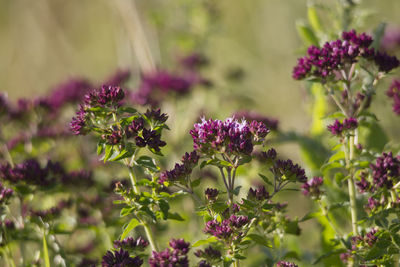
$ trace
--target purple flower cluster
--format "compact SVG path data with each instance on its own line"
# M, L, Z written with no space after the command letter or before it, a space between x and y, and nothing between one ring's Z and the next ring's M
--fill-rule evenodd
M313 178L309 180L305 183L302 186L302 193L306 196L312 197L318 199L322 193L322 192L320 189L323 183L323 181L322 177L313 177Z
M343 132L353 130L357 128L358 127L358 123L357 119L353 118L347 118L345 119L344 119L343 123L336 119L334 123L332 125L328 125L327 127L330 132L334 135L339 136L341 136Z
M41 167L40 163L35 159L29 159L21 163L14 166L14 168L8 163L0 166L0 177L3 179L15 184L21 182L28 184L35 185L43 187L52 186L60 182L64 185L69 186L83 186L81 185L89 186L93 184L92 173L87 171L78 171L66 172L59 162L48 161L45 167Z
M150 267L188 267L189 265L187 254L190 249L190 243L186 242L182 239L172 239L169 244L171 248L167 248L163 251L159 252L153 251L152 255L149 259L149 263Z
M93 87L91 83L86 80L81 78L71 79L55 87L50 94L46 99L48 103L49 103L53 110L59 110L63 106L68 103L75 103L81 101L82 97L90 90L88 89Z
M55 183L55 178L53 174L58 174L58 170L53 163L49 161L46 167L42 168L37 160L33 159L28 159L22 163L18 164L13 168L8 163L4 165L0 166L0 173L2 178L13 183L24 182L30 184L41 186L47 186L51 185Z
M215 263L220 261L221 259L222 254L221 253L219 250L215 249L211 246L210 246L202 250L198 250L193 254L197 257L200 258L204 258L205 260L200 261L198 265L200 267L210 267L212 266L211 263Z
M72 201L68 200L70 201L60 201L56 206L46 210L30 210L30 213L32 217L39 217L43 219L44 221L48 221L52 220L60 215L63 210L70 207L72 205Z
M354 250L358 249L356 248L366 246L371 247L375 244L378 239L377 235L376 237L377 229L372 229L372 230L365 234L366 235L361 235L355 236L351 238L352 248Z
M262 201L269 199L269 194L266 190L264 186L260 186L255 189L251 188L250 188L248 192L247 199L251 200Z
M277 267L297 267L299 266L294 263L285 261L280 261L277 263Z
M219 222L215 219L207 222L204 231L205 233L210 234L218 238L219 239L229 239L232 235L234 233L239 233L240 236L241 234L241 228L246 225L249 221L248 217L246 216L240 216L232 215L227 219L221 221L223 222Z
M240 122L234 118L229 118L224 121L210 119L206 120L203 118L201 123L196 123L190 133L193 139L194 145L194 149L209 156L219 153L226 153L229 155L250 155L253 150L254 145L263 141L269 131L266 127L264 123L255 121L248 123L245 119Z
M387 187L387 189L391 189L393 187L394 183L398 183L400 180L400 156L393 157L392 152L387 153L383 152L381 156L376 159L376 163L370 165L371 170L372 168L373 185L377 188Z
M208 188L205 191L205 195L207 200L210 202L214 202L216 201L218 197L219 191L218 189Z
M193 169L197 164L200 158L200 157L196 151L193 151L189 153L186 152L184 156L182 157L181 164L176 163L173 169L169 171L165 171L160 174L159 184L163 184L165 182L172 182L170 183L181 181L181 182L185 182L188 176L192 173Z
M0 183L0 204L7 204L8 201L13 194L14 192L13 190L9 188L5 188L1 182Z
M395 114L400 115L400 80L396 79L394 79L390 86L388 91L386 93L388 97L393 98L393 106L392 104L393 111Z
M369 192L372 188L371 189L371 184L366 178L366 173L361 173L361 177L359 182L358 180L356 183L356 187L357 186L361 194L362 193Z
M160 123L164 123L168 119L168 115L164 113L161 113L161 111L158 107L158 109L147 109L145 113L144 114L147 118L153 122Z
M136 239L132 237L129 237L122 240L115 240L113 244L116 249L121 248L127 250L143 251L149 244L150 243L141 237L136 238Z
M183 95L189 92L193 84L190 80L185 77L180 77L182 76L172 74L166 71L155 71L157 72L149 73L143 75L141 83L137 92L136 92L131 95L133 102L142 105L148 105L157 106L163 99L167 94L175 93L179 95Z
M119 87L115 86L108 86L104 85L98 90L94 90L90 92L84 96L84 102L87 107L105 107L110 106L112 107L120 105L121 101L124 99L125 95L124 91Z
M107 144L112 145L116 145L120 143L123 138L123 131L119 128L116 126L114 126L110 131L105 134L104 133L101 137L105 142Z
M272 131L277 131L278 129L279 122L277 119L264 116L255 112L251 111L243 111L245 110L237 112L234 115L235 118L243 118L248 121L250 122L254 121L263 122L266 126L266 127Z
M147 146L151 149L153 149L156 151L160 151L160 147L167 145L165 141L161 140L161 134L155 130L145 128L145 122L143 118L139 117L132 121L130 125L125 128L125 133L128 138L133 138L137 147L143 147ZM161 113L159 109L155 110L149 110L144 114L148 119L152 121L156 124L164 123L168 117L165 113ZM123 133L118 131L113 133L115 140L116 142L118 137L118 142L113 144L118 144L121 139L122 139Z
M396 57L391 57L384 53L377 52L369 46L373 43L373 38L365 33L357 34L354 29L350 31L342 33L342 38L335 41L326 42L322 48L314 46L309 47L307 51L307 56L298 59L298 63L293 70L293 78L299 80L310 77L316 77L324 79L331 78L335 78L338 70L343 69L345 65L350 65L356 62L361 58L369 60L373 60L378 67L380 71L387 72L399 66L399 62Z
M89 130L87 125L89 113L88 114L88 109L96 107L114 107L119 106L125 95L124 91L120 87L110 86L105 86L103 85L101 89L92 91L88 93L84 96L84 105L80 105L79 109L76 113L69 125L72 132L77 135L83 135L87 134Z
M298 165L299 164L295 164L289 159L287 160L276 160L274 164L270 169L273 174L279 177L283 177L287 180L297 181L303 183L307 182L307 178L305 174L305 170Z
M142 265L143 264L143 260L138 256L132 258L129 253L129 252L122 249L122 247L119 251L117 250L113 252L111 251L107 251L107 252L103 257L102 262L102 266L105 267L138 267Z
M274 161L277 157L277 153L275 149L272 148L270 149L266 152L263 151L260 156L260 160L263 161Z
M9 219L4 219L2 222L0 219L0 228L4 226L6 228L9 230L15 229L16 227L14 221L13 221Z
M69 125L70 126L70 130L76 135L85 135L87 134L89 130L87 126L87 119L88 115L85 109L81 104L80 107L78 111L76 112L75 117L73 117Z
M191 54L186 56L180 59L180 64L185 68L193 71L207 65L209 62L207 58L203 55L199 53L193 53Z

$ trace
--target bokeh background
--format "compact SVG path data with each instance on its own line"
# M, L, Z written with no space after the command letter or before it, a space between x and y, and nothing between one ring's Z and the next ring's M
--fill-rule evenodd
M194 50L203 52L212 61L208 71L217 79L232 68L240 67L247 73L244 81L233 89L244 93L254 101L253 108L270 115L279 117L283 128L306 129L308 121L307 108L304 104L300 83L291 80L291 71L296 59L301 42L296 32L295 22L306 17L307 0L259 0L243 1L221 0L217 1L205 0L200 1L180 0L171 1L155 0L137 0L136 5L155 63L167 67L180 54ZM139 66L131 45L129 25L125 21L115 1L107 0L36 0L0 0L0 89L6 91L12 99L46 92L54 85L71 77L82 76L96 81L103 79L118 68L128 68L139 71ZM382 21L399 26L400 0L366 0L362 2L363 10L369 14L366 30L370 30ZM381 113L385 127L396 123L389 110ZM228 90L224 88L214 88L217 94L222 90Z
M296 22L306 19L307 13L307 0L217 0L176 0L172 1L158 0L136 0L133 12L139 16L133 18L128 11L133 7L125 0L0 0L0 90L6 92L11 99L42 95L61 82L74 77L83 77L99 83L118 69L129 69L134 74L128 85L133 91L138 84L141 71L149 61L166 69L173 69L178 58L195 51L206 55L210 63L204 74L213 80L214 87L206 91L201 102L191 99L191 103L199 106L185 111L195 118L199 109L203 109L221 119L232 114L236 109L247 109L280 119L280 129L307 132L311 125L310 108L307 94L303 84L291 78L292 68L304 47L295 28ZM372 32L382 20L394 27L400 27L400 0L366 0L361 3L361 11L357 15L365 24L361 23L361 30ZM400 141L400 119L392 113L390 104L384 93L389 83L383 83L372 108L392 140ZM312 223L307 224L301 242L308 242L312 252L318 248L317 236L312 235ZM281 146L282 151L295 160L302 161L296 144ZM300 216L309 208L298 206L310 204L302 198L300 202L290 208L292 214ZM243 78L232 82L226 77L235 73ZM148 45L147 49L137 45L145 40ZM143 33L138 32L138 22ZM325 0L329 4L337 1ZM192 93L191 98L199 97Z

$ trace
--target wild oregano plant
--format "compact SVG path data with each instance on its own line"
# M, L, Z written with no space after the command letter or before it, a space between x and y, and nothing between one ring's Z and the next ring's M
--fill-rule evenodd
M279 160L275 150L271 149L256 156L271 172L265 175L260 174L261 179L272 188L268 191L264 185L254 189L250 188L246 197L240 197L240 187L235 187L237 169L244 165L249 164L256 155L252 153L256 146L262 145L269 131L265 124L254 120L250 121L229 118L224 121L209 119L195 124L190 133L193 139L194 152L185 153L181 163L177 163L172 170L161 172L155 158L140 153L145 148L153 154L161 156L160 148L167 144L161 140L162 129L169 129L165 124L168 116L159 110L148 110L143 114L122 104L125 93L120 87L104 86L99 90L92 91L84 97L84 102L70 124L71 129L76 134L87 134L91 132L98 136L97 154L102 156L104 161L120 162L127 168L131 182L131 188L117 182L115 192L123 198L114 203L124 205L121 211L121 217L130 216L130 220L124 228L119 241L114 242L115 247L120 249L113 252L109 251L103 258L102 266L113 266L118 263L136 267L143 262L144 254L136 254L136 247L144 247L150 244L152 252L148 259L149 266L188 266L188 254L190 244L182 239L174 239L170 241L170 248L160 251L152 227L160 220L183 220L179 214L171 212L169 202L172 198L185 193L193 196L197 203L198 214L205 219L204 233L210 237L193 243L193 247L210 244L207 248L194 252L201 259L197 266L210 266L218 264L239 266L239 261L246 258L245 252L248 247L256 245L272 247L271 238L279 233L299 234L300 230L296 221L283 216L286 204L274 202L272 198L289 184L299 182L304 184L307 180L304 169L290 160ZM200 178L195 180L190 176L197 165L201 168L210 165L218 169L224 186L224 189L207 188L202 196L197 196L195 189L201 182ZM144 228L148 242L140 238L136 240L126 236L139 225ZM143 167L145 176L139 179L135 171ZM180 190L172 192L166 189L174 187ZM130 252L124 248L131 247Z
M337 106L338 111L331 116L335 121L327 127L331 134L336 137L337 143L333 148L334 154L321 169L325 174L329 169L334 171L337 185L343 187L347 181L348 195L348 202L340 204L349 207L352 231L346 235L346 228L340 229L331 221L332 227L336 233L338 247L348 250L341 255L341 259L350 266L358 266L368 264L384 265L393 264L398 265L398 220L395 206L398 200L397 184L399 176L399 156L393 156L391 152L384 152L380 156L359 143L359 127L377 118L369 110L378 83L388 73L399 66L400 62L396 57L376 50L371 47L373 37L365 33L357 34L355 30L342 33L341 38L335 41L326 42L322 47L310 46L307 51L307 56L300 58L297 65L293 70L293 78L298 80L307 79L323 85L327 94ZM320 197L325 193L320 189L324 179L317 177L309 181L305 187L306 194L314 197L319 204L322 213L329 219L331 208L339 203L324 203ZM360 205L363 201L364 210L361 217ZM378 206L383 208L376 213ZM336 253L344 252L340 248ZM364 202L368 195L368 203ZM362 198L357 196L362 193ZM356 187L360 188L358 193Z

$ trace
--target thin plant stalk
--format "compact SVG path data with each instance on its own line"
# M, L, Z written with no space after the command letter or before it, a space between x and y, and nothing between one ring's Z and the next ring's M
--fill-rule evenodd
M149 226L145 221L138 218L143 226L147 237L149 241L151 247L153 251L158 251L158 248L153 236L153 234ZM127 166L129 170L129 174L133 189L136 194L140 194L140 190L137 184L136 176L134 170L132 166L129 166L129 162L126 160L124 160L125 165Z

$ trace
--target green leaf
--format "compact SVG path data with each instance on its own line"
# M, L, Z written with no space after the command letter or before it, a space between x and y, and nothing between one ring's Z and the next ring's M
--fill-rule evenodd
M118 112L123 112L130 113L134 114L132 113L137 113L137 110L131 107L119 107L118 110Z
M153 159L151 157L147 156L142 156L136 160L136 163L141 166L150 170L154 172L157 172L159 169L154 163Z
M373 248L369 249L365 257L364 258L365 261L370 261L376 259L380 257L386 253L386 249L379 248L378 246L374 246Z
M252 158L251 156L244 156L239 160L238 164L241 165L243 165L247 163L251 162Z
M227 209L228 207L228 205L224 202L216 202L211 205L211 209L217 213L221 213Z
M304 216L304 217L299 220L299 222L302 222L307 221L316 217L320 215L320 213L318 212L310 212L308 213Z
M97 154L98 156L102 154L104 150L104 143L100 141L99 143L98 141L97 150Z
M312 29L304 23L299 21L296 23L296 27L299 35L305 44L319 46L319 42Z
M123 150L114 157L111 158L111 161L116 161L126 158L131 157L134 153L134 151L128 151L124 149L125 150Z
M179 221L184 221L184 218L179 215L178 213L174 212L175 213L168 212L168 219Z
M308 8L307 13L308 17L308 21L314 31L319 32L323 31L322 30L321 23L316 9L315 6L311 5Z
M196 241L192 246L193 247L197 247L211 243L213 243L217 242L217 238L214 236L212 236L206 239Z
M132 218L131 220L124 230L121 236L120 240L121 240L125 239L128 234L135 228L140 225L142 224L135 218Z
M314 265L318 263L322 260L329 257L334 255L338 255L342 253L347 252L347 250L345 249L337 249L339 250L334 250L324 254L318 257L312 264Z
M273 185L268 179L265 175L259 173L258 175L262 178L264 182L271 186L273 186Z
M114 149L113 145L106 145L105 149L104 162L105 162L112 156L113 152L113 147Z
M330 157L328 162L331 163L331 162L335 162L340 160L344 160L345 159L345 155L344 151L339 151L337 152Z
M46 237L45 233L43 233L43 256L45 264L46 267L50 267L51 265L50 266L50 261L49 257L48 248L47 244Z
M123 208L122 208L120 213L120 217L123 217L128 215L131 214L134 209L133 207L125 207Z
M168 212L170 208L169 204L168 203L168 202L163 199L159 200L159 205L162 215L163 215L162 217L165 221L168 217Z
M232 193L237 196L239 195L240 191L240 190L242 186L237 186L233 191Z
M256 234L248 234L247 237L248 238L255 242L256 243L263 246L267 247L272 248L272 246L268 240L269 239L267 239L263 236Z

